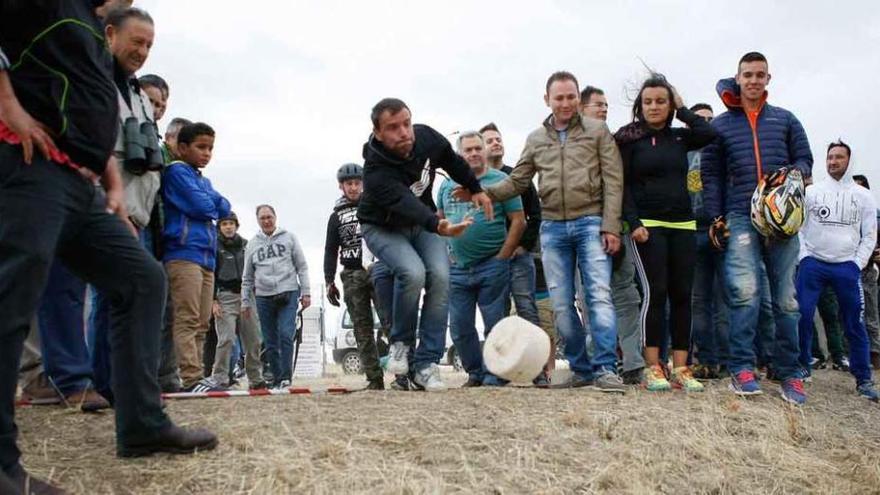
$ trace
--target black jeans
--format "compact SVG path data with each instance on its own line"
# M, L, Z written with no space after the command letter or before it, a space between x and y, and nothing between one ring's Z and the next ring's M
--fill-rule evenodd
M17 464L20 456L16 443L17 430L14 421L14 400L20 356L29 325L47 281L50 265L56 255L72 272L112 297L111 333L117 445L137 444L152 441L160 429L171 424L161 407L157 373L159 361L159 338L166 293L166 280L162 267L145 251L117 217L106 212L104 194L74 171L46 160L36 153L32 165L24 164L20 147L0 143L0 465L5 471Z

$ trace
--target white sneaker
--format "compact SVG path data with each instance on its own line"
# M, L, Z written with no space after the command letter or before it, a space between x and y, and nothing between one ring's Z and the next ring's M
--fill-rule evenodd
M282 380L274 385L272 388L278 390L283 390L288 388L291 387L291 381L287 380Z
M387 372L397 375L409 373L408 352L408 347L402 342L395 342L390 345L389 352L389 357L385 367Z
M413 379L415 383L423 387L427 392L439 392L446 391L447 387L440 377L440 371L438 365L433 363L428 366L420 370L415 373Z

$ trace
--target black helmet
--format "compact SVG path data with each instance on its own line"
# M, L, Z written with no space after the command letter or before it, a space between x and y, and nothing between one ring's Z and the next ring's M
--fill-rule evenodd
M349 163L341 166L337 173L337 179L339 183L343 182L347 180L356 179L363 179L363 168L359 165L353 163Z
M237 227L240 227L239 221L237 216L234 212L230 211L228 215L223 217L218 220L218 227L221 222L229 220L234 221Z

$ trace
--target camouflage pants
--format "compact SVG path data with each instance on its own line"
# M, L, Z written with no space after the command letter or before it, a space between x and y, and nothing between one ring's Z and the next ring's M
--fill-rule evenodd
M341 272L341 278L343 285L343 296L354 326L354 332L364 371L369 381L383 380L383 372L380 367L374 331L374 324L372 306L372 302L375 296L372 283L366 270L346 269Z

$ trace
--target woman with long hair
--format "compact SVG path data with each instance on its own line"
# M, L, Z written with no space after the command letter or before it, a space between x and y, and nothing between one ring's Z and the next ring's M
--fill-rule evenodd
M625 184L624 199L624 219L628 222L631 233L627 246L636 254L634 258L645 294L642 306L641 319L644 342L645 367L643 385L650 391L668 390L673 387L691 391L703 391L703 385L694 378L687 364L691 323L691 292L696 254L695 221L687 185L688 162L687 152L705 147L717 136L708 122L688 109L677 92L662 75L653 74L643 84L633 105L633 122L621 128L615 135L623 159ZM660 347L666 336L666 327L671 334L673 366L671 375L660 361ZM671 127L676 117L688 127ZM667 300L669 304L668 326L665 321Z

